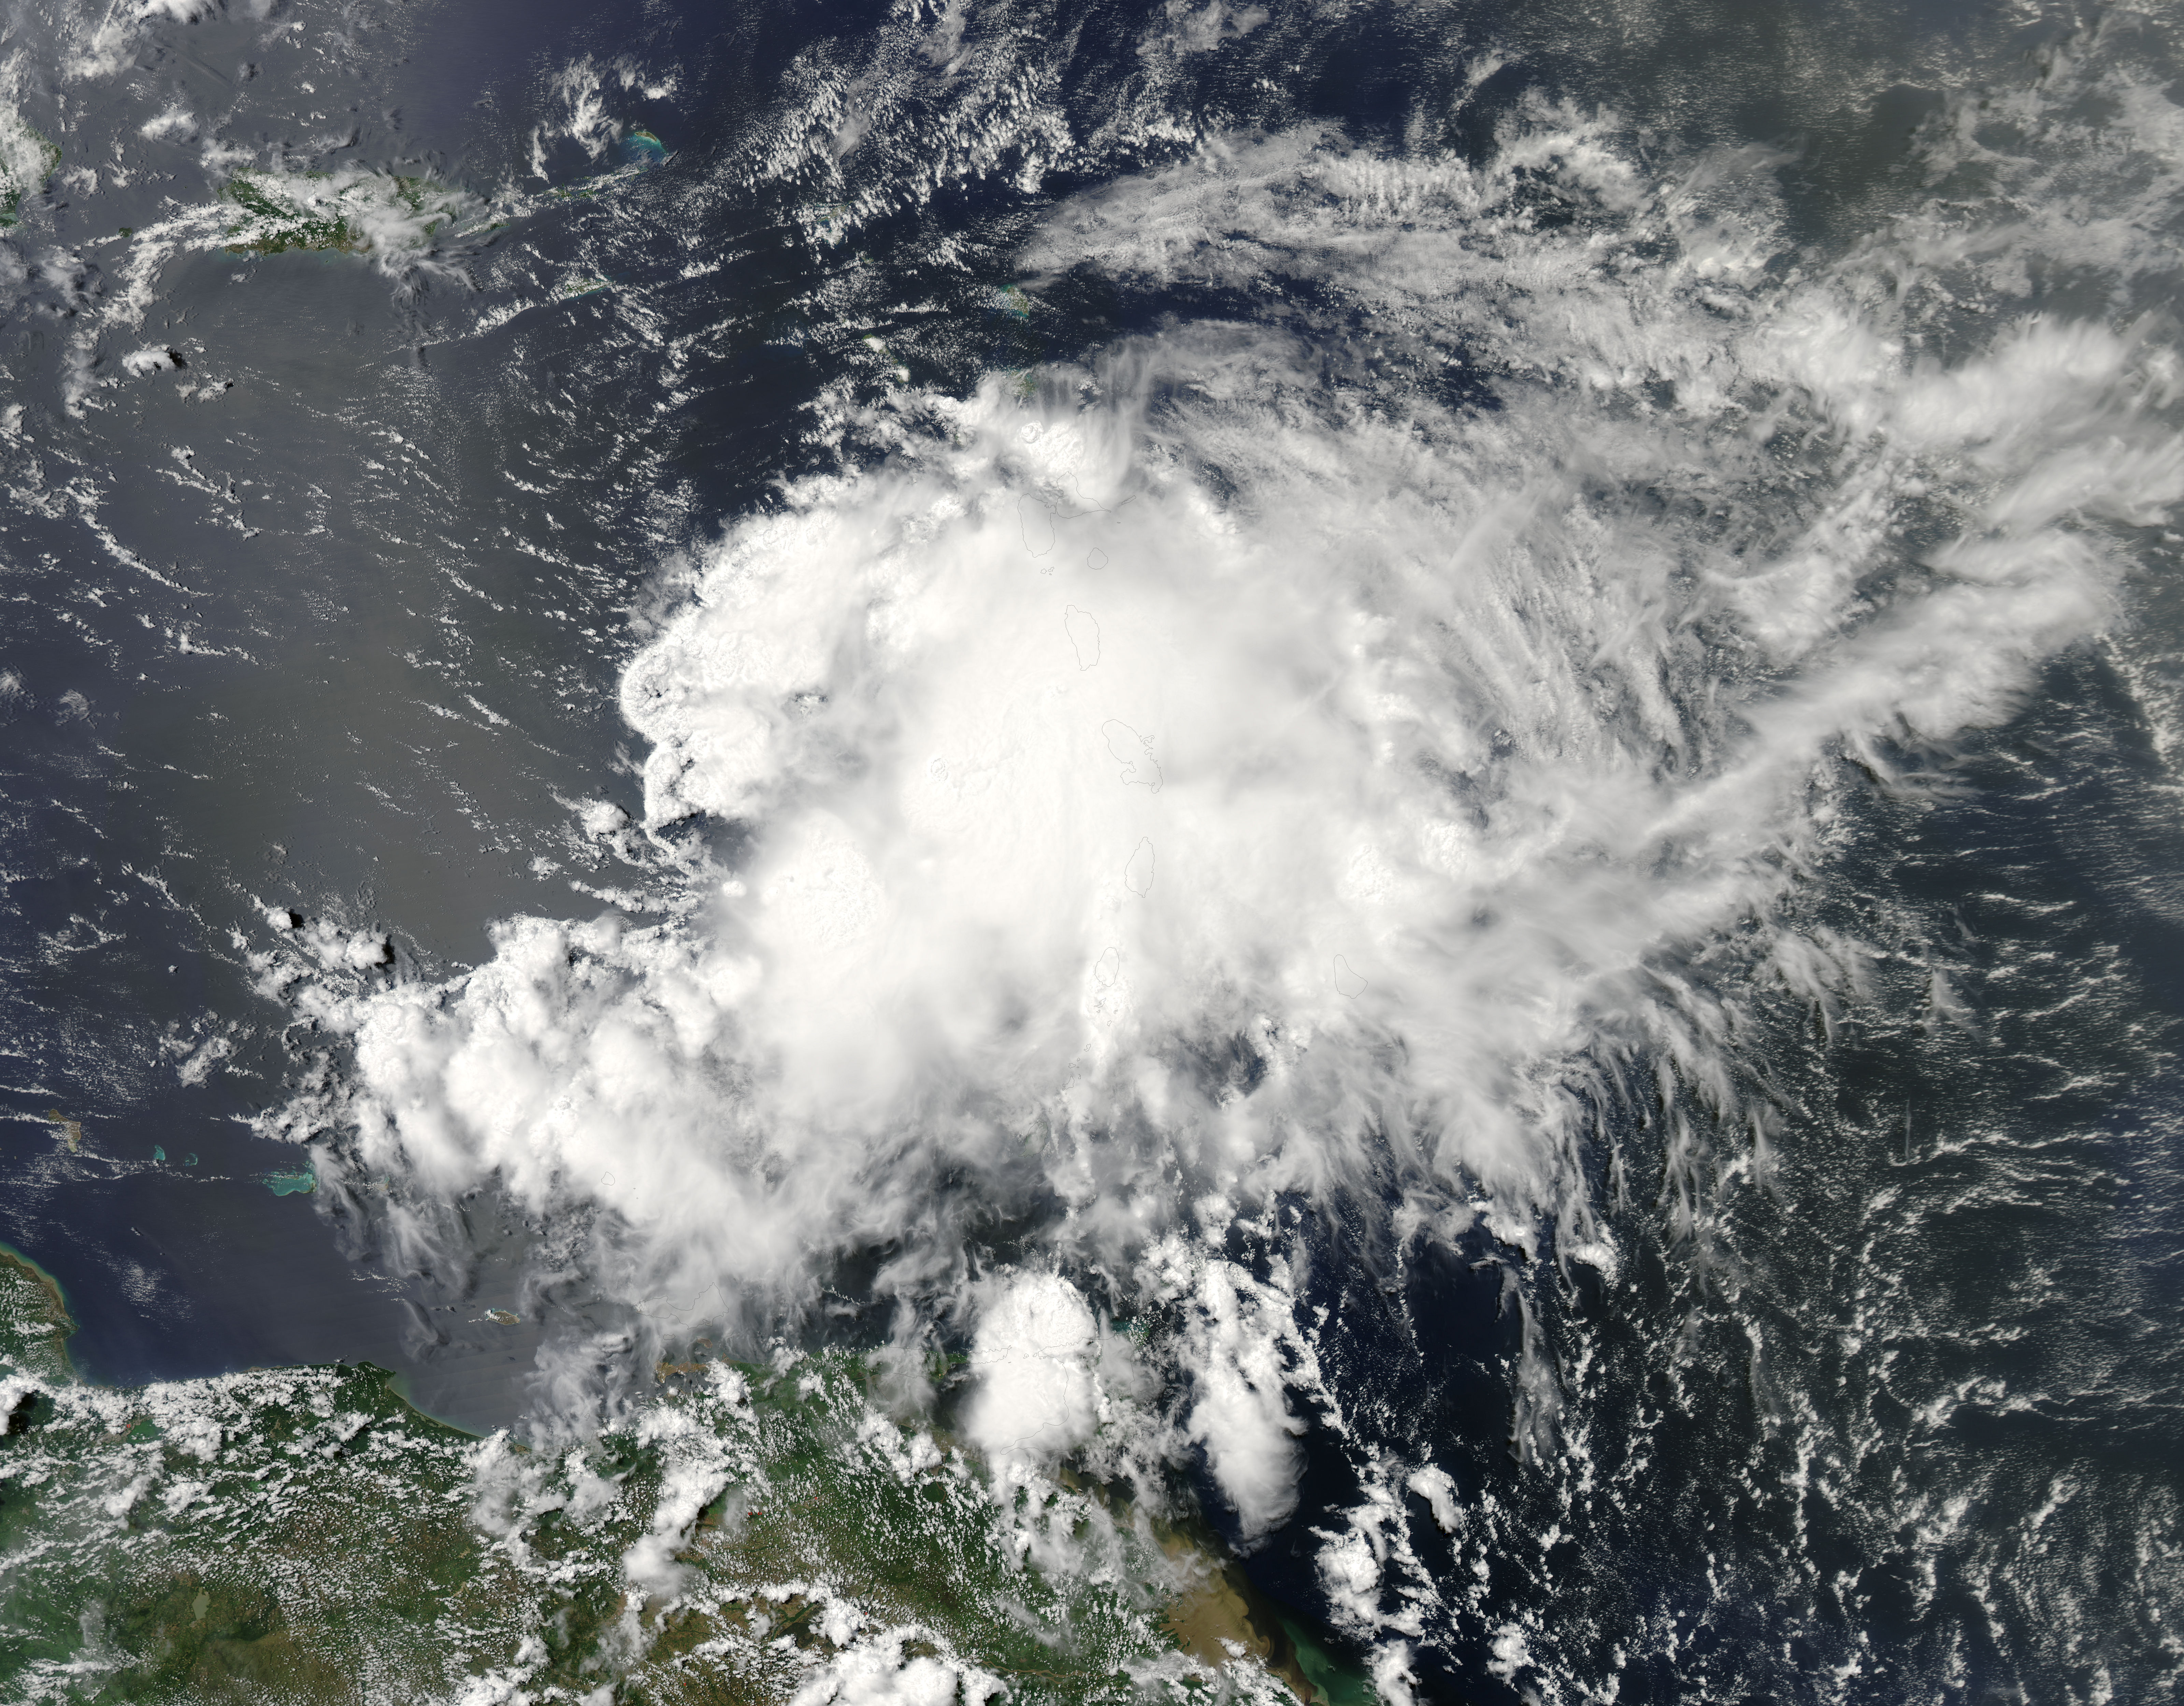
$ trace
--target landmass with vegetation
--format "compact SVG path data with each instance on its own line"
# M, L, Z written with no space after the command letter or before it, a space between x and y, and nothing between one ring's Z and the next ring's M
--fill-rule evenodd
M61 161L61 148L26 121L14 106L0 102L0 228L18 223L22 199L27 195L42 192Z
M771 1366L700 1359L660 1368L653 1397L616 1431L553 1448L467 1434L413 1409L387 1372L362 1365L266 1370L122 1390L81 1381L70 1370L62 1293L31 1264L0 1254L0 1686L11 1702L231 1702L673 1703L983 1702L1330 1701L1268 1608L1212 1547L1102 1491L1035 1475L995 1476L963 1447L878 1405L869 1367L852 1355L779 1353Z
M341 173L248 171L231 178L223 193L232 211L224 233L230 253L270 254L293 250L354 253L422 248L442 232L476 221L482 205L467 193L426 178L354 169Z

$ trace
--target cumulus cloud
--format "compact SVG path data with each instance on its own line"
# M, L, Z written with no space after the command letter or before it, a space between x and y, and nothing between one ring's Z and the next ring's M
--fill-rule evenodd
M1427 1501L1438 1526L1444 1532L1452 1534L1458 1531L1460 1521L1454 1481L1448 1473L1437 1466L1429 1464L1412 1473L1405 1482L1408 1490Z
M187 107L178 103L171 103L159 113L140 126L139 134L148 139L156 141L187 141L194 139L199 129L198 119Z
M1254 1540L1284 1521L1295 1510L1303 1455L1297 1442L1306 1429L1287 1402L1289 1375L1284 1350L1301 1356L1305 1352L1286 1297L1258 1286L1232 1264L1214 1259L1199 1269L1185 1360L1192 1373L1195 1396L1187 1422L1190 1437L1204 1447L1213 1477L1237 1516L1242 1539Z
M1039 1458L1057 1457L1089 1439L1099 1420L1099 1397L1093 1368L1099 1352L1099 1326L1080 1292L1059 1275L1038 1274L1006 1284L984 1312L977 1331L971 1360L980 1383L967 1419L967 1432L991 1459L1022 1454Z
M1006 1467L1040 1469L1084 1446L1144 1392L1144 1378L1125 1337L1104 1327L1078 1287L1056 1273L1000 1275L986 1286L969 1362L976 1384L965 1418L965 1432L992 1463Z
M797 1692L793 1706L973 1706L1004 1692L999 1680L973 1667L961 1667L946 1659L927 1655L905 1656L905 1648L924 1631L900 1626L866 1637L829 1660Z
M354 1159L408 1189L410 1215L492 1181L532 1211L597 1208L597 1278L639 1305L807 1297L837 1255L884 1248L883 1287L955 1285L967 1226L1060 1204L1053 1243L1128 1274L1188 1220L1384 1173L1495 1200L1518 1241L1529 1217L1557 1214L1583 1242L1589 1063L1642 1049L1696 1103L1731 1105L1736 955L1754 975L1786 940L1773 920L1796 872L1828 856L1841 754L1885 774L1892 742L1944 739L2007 715L2040 660L2112 619L2122 568L2102 525L2153 521L2184 492L2164 353L2126 331L2053 318L2003 325L1947 362L1914 358L1892 273L1918 234L1784 280L1769 181L1749 160L1650 178L1597 123L1543 111L1491 165L1386 160L1301 135L1226 149L1066 204L1026 255L1033 269L1104 268L1125 288L1305 281L1360 303L1361 328L1333 339L1282 309L1124 342L1028 396L996 381L966 400L922 397L866 425L898 453L866 473L809 482L710 547L621 683L623 714L646 741L645 828L701 817L740 825L733 859L693 869L688 913L664 925L508 920L489 962L443 986L313 986L300 998L355 1042ZM1264 1303L1212 1264L1189 1292L1202 1359L1190 1423L1246 1529L1279 1522L1293 1495L1295 1426ZM1084 1428L1080 1315L1053 1284L994 1302L980 1332L1030 1350L983 1373L978 1425L1051 1451ZM1544 181L1580 213L1543 229L1520 209ZM1699 943L1719 949L1705 981L1679 967Z

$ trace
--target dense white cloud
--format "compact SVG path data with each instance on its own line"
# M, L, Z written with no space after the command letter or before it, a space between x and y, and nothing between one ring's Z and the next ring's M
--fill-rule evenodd
M1103 1400L1096 1370L1101 1351L1100 1326L1080 1292L1057 1275L1024 1275L1002 1286L982 1314L970 1359L978 1385L966 1419L967 1433L990 1459L1056 1459L1089 1440L1100 1421Z
M1522 1242L1527 1216L1559 1215L1582 1242L1585 1059L1642 1047L1699 1103L1736 1100L1729 1036L1739 977L1825 975L1826 959L1778 927L1777 902L1837 834L1838 754L1886 772L1889 742L1943 739L2006 715L2039 660L2112 620L2122 569L2101 524L2152 522L2184 492L2164 350L2124 331L2053 318L2003 324L1945 361L1919 353L1897 273L1977 263L1976 244L1909 225L1831 270L1786 278L1761 163L1713 159L1649 178L1601 125L1542 111L1490 167L1367 158L1305 134L1222 151L1068 203L1028 251L1030 266L1247 289L1269 305L1259 321L1187 324L1021 388L914 400L864 423L897 453L866 473L805 485L709 550L623 681L623 712L647 741L647 826L701 814L744 825L743 853L694 875L690 911L670 924L507 922L491 961L452 983L306 997L357 1043L353 1116L364 1168L404 1181L418 1237L433 1203L492 1180L530 1209L595 1204L599 1279L666 1319L807 1292L840 1252L891 1246L883 1285L955 1286L966 1220L1058 1198L1055 1242L1123 1275L1175 1230L1393 1166L1457 1198L1482 1192ZM1189 1426L1247 1532L1280 1521L1294 1497L1295 1427L1273 1331L1217 1263L1195 1269ZM1004 1294L983 1318L988 1364L973 1425L996 1449L1063 1450L1087 1425L1086 1309L1058 1279ZM1332 330L1284 317L1286 285L1338 294L1356 323ZM1578 214L1549 227L1524 211L1543 182ZM1709 986L1677 967L1705 947Z
M794 1706L976 1706L1003 1691L999 1680L980 1670L930 1656L905 1657L905 1647L924 1631L905 1626L869 1635L822 1665L794 1697Z
M1306 1352L1295 1328L1292 1301L1284 1291L1261 1286L1227 1261L1196 1263L1184 1360L1192 1372L1194 1397L1186 1423L1189 1438L1202 1446L1214 1480L1235 1514L1242 1537L1253 1540L1285 1520L1295 1509L1302 1454L1297 1442L1306 1429L1288 1403L1290 1359ZM1165 1264L1172 1279L1176 1267L1172 1245Z

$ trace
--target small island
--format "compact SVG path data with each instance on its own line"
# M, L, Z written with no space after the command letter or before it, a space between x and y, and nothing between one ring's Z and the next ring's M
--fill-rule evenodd
M12 226L19 222L21 203L26 195L42 192L59 165L62 150L53 142L30 125L12 105L0 103L0 227Z
M375 250L422 250L442 231L476 218L480 205L466 193L425 178L354 169L342 173L249 171L230 179L223 196L240 213L224 229L230 253L274 254L291 251L361 253Z

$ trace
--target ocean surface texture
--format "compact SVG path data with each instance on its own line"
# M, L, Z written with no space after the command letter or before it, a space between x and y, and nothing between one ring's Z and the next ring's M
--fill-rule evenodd
M492 1449L429 1442L433 1486L547 1486L510 1453L658 1428L660 1369L823 1367L844 1453L935 1453L983 1568L1039 1570L1041 1606L1106 1605L1116 1558L1055 1522L1013 1553L976 1525L1061 1486L1198 1533L1288 1622L1307 1703L2157 1702L2184 1672L2184 13L2025 0L16 0L0 30L0 1236L65 1289L77 1369L105 1387L359 1361ZM1038 1678L941 1670L902 1636L795 1685L805 1706L1040 1698ZM655 1463L661 1510L734 1525ZM463 1700L567 1699L515 1668ZM0 1696L86 1700L59 1670Z

